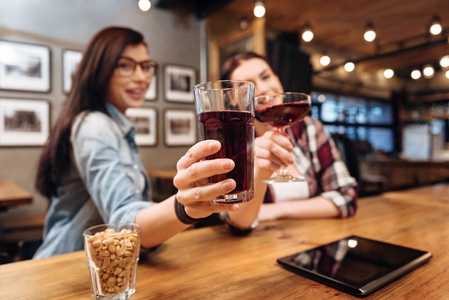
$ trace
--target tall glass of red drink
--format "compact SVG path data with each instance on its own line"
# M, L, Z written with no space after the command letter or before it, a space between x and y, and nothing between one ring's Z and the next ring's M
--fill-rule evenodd
M205 159L226 158L231 158L235 163L235 167L231 172L211 177L207 180L214 183L230 178L236 180L236 188L230 193L216 198L210 201L217 204L239 203L248 201L252 199L254 194L254 157L253 153L254 145L254 122L255 118L254 103L254 84L249 81L236 81L227 80L223 81L210 82L199 84L194 87L199 129L202 140L211 139L218 140L222 146L219 152Z

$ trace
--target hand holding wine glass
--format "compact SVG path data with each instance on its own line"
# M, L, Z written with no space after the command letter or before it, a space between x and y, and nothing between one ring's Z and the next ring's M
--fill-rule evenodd
M311 99L309 95L301 93L282 93L284 94L266 95L260 96L255 98L255 110L256 119L266 125L275 129L282 134L285 133L286 128L302 120L306 114L310 111ZM301 178L289 175L284 165L281 168L278 175L264 182L268 183L291 182L304 181L303 177Z

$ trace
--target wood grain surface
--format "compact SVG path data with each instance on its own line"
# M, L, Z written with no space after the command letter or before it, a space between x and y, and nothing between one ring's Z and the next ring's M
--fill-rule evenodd
M347 219L298 220L286 220L263 223L248 237L234 237L229 235L223 226L219 226L188 230L171 239L138 262L136 292L130 299L358 299L350 295L285 270L277 264L275 259L336 240L352 234L432 252L434 256L429 262L364 299L446 299L449 291L449 206L432 204L431 197L438 203L441 194L432 190L440 191L442 185L435 185L423 193L430 201L411 201L409 191L396 192L395 197L376 196L360 199L357 216ZM83 251L39 260L19 262L0 266L0 299L90 299L89 275ZM401 192L405 198L400 198Z

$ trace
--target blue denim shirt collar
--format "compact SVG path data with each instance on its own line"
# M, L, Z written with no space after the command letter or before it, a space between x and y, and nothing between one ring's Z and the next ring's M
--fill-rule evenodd
M115 106L108 102L106 102L106 109L109 115L116 121L120 128L123 133L123 137L130 135L130 137L134 139L136 131L136 130L132 122L115 107Z

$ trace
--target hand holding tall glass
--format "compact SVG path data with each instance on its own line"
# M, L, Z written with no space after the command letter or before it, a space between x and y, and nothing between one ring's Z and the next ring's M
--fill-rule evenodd
M274 128L284 135L286 128L302 120L310 110L311 102L311 98L309 95L301 93L284 93L282 94L266 95L260 96L255 98L256 118L259 121L270 127ZM290 182L297 182L305 180L303 176L297 177L289 174L286 168L282 164L278 175L263 182L271 184L273 183Z
M235 162L235 167L231 172L214 176L209 178L208 182L216 183L232 177L236 182L236 188L228 194L220 196L210 201L216 204L226 204L247 202L253 198L254 192L254 116L254 84L249 81L233 81L227 80L199 84L194 87L199 128L202 140L210 139L217 140L221 143L221 148L218 153L208 157L205 159L230 158Z

